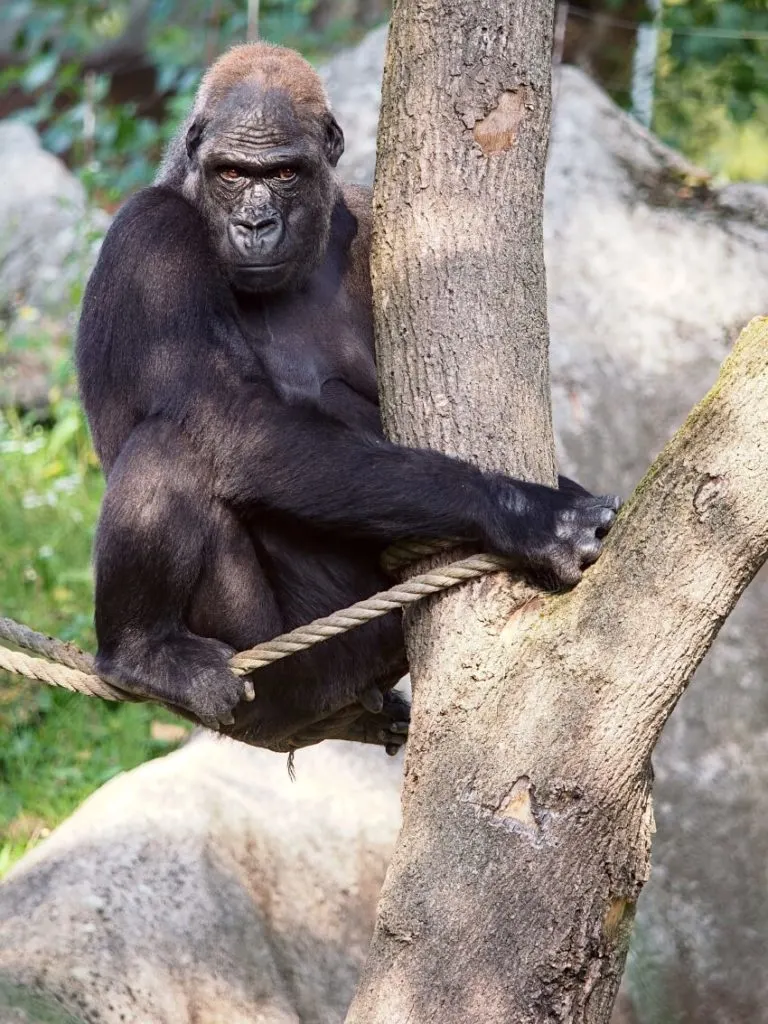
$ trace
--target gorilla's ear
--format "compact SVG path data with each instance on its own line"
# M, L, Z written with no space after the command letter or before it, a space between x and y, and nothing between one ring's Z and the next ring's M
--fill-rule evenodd
M325 150L327 158L331 166L335 167L344 151L345 143L344 136L342 130L333 116L329 111L325 118Z
M185 141L187 154L190 160L194 157L202 139L204 125L201 118L195 118L192 122L187 131Z

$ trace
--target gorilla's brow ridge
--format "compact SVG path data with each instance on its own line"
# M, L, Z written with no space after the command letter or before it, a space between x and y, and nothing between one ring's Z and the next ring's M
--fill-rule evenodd
M205 164L221 167L229 166L257 175L267 174L283 168L288 168L305 171L311 170L318 162L309 159L304 151L283 149L277 152L273 151L253 154L237 150L224 149L211 151L205 158Z

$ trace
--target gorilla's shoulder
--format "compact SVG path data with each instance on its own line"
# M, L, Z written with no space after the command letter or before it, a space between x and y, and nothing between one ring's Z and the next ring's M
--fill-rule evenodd
M166 244L172 241L203 242L207 237L204 223L194 205L178 192L163 186L151 186L141 190L128 199L118 212L111 226L110 234L123 236L139 235L143 245Z
M133 262L145 265L148 260L157 259L164 265L181 263L189 270L201 258L210 259L210 244L204 221L194 206L178 192L162 186L152 186L141 190L128 199L115 216L105 239L102 252L107 257L112 256L125 268Z
M344 183L342 187L342 194L349 209L355 215L359 222L364 222L369 230L372 216L372 189L367 186Z
M353 276L358 289L367 295L369 288L368 261L370 252L372 220L372 191L369 187L344 183L342 187L342 194L345 204L357 222L357 229L351 245Z

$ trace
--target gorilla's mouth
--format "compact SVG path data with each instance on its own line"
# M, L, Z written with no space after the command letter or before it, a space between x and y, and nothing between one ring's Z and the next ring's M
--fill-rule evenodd
M273 290L281 287L288 278L291 264L291 260L282 260L269 263L245 263L237 264L233 269L233 283L236 288L246 291L252 291Z
M264 262L244 264L239 264L237 269L247 271L245 272L254 271L269 270L285 266L290 261L286 260L281 260L268 263Z

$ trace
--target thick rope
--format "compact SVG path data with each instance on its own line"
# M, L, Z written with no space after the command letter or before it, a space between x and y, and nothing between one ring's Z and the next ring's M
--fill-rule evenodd
M508 563L501 557L480 554L468 557L411 578L371 597L237 654L228 663L235 674L242 675L325 641L399 608L403 608L430 595L507 567ZM8 618L0 618L0 638L44 656L48 661L33 657L0 645L0 669L72 691L115 701L138 701L142 699L113 686L96 675L93 657L72 645L36 632ZM399 565L434 553L455 542L431 542L407 541L388 551L388 566Z
M230 666L237 675L254 670L352 629L399 608L403 608L430 595L450 588L460 583L506 567L506 560L495 556L475 555L415 577L326 617L319 619L234 656L230 661Z
M0 618L0 637L20 647L34 652L68 667L86 674L95 674L94 658L74 645L37 632L8 618Z
M112 701L128 701L132 699L131 695L115 689L95 675L89 674L41 659L31 657L23 653L0 646L0 669L72 691L100 697Z

